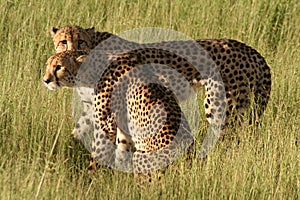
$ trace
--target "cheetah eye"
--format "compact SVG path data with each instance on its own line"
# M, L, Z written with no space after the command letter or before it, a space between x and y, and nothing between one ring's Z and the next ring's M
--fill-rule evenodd
M57 65L55 68L54 72L55 74L60 70L62 69L61 65Z
M78 43L80 45L84 43L84 40L79 40Z
M67 40L62 40L61 43L63 44L67 44Z

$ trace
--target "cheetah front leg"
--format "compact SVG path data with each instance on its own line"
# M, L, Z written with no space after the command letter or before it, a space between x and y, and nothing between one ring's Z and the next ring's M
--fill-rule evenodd
M270 69L266 64L263 70L263 75L264 75L259 81L257 88L256 88L254 93L255 95L255 111L254 109L255 115L255 122L256 124L259 123L259 119L263 114L265 110L267 105L270 98L271 89L272 85Z
M79 118L77 122L76 123L75 127L72 132L73 137L82 141L83 140L87 137L92 135L93 133L94 126L93 121L93 111L94 113L92 100L93 98L93 89L89 88L77 88L77 92L80 98L80 103L82 103L82 110ZM74 101L75 105L73 106L77 106L76 103L78 102Z
M81 140L92 132L94 127L92 117L93 119L92 110L92 102L83 102L83 111L82 111L79 119L76 123L75 127L72 131L72 134L76 139Z

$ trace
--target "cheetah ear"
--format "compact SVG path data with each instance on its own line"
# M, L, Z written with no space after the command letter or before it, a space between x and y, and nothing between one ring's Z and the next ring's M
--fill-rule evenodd
M96 28L93 27L85 29L87 32L94 32L96 30L94 29Z
M54 36L59 29L60 28L58 28L51 26L50 31L52 37L54 37Z
M88 55L82 55L76 58L76 62L81 63L84 61L87 56Z

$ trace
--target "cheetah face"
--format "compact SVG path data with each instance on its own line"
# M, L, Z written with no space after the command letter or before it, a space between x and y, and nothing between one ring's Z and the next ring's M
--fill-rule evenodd
M72 53L72 51L66 51L54 55L49 58L46 63L47 66L45 74L43 78L43 81L47 88L51 90L55 90L60 88L61 87L75 87L75 79L79 68L81 64L85 57L85 55L81 55L80 56L81 52Z
M94 31L94 28L83 29L83 28L75 26L67 26L60 29L53 27L50 30L55 47L56 53L68 50L88 50L92 48L92 42L91 33L89 33Z

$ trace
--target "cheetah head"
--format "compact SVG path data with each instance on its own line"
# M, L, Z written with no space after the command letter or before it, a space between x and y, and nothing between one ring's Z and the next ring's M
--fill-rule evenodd
M65 26L65 27L58 29L60 28L51 27L50 31L55 47L56 53L68 50L88 50L92 48L92 36L94 32L94 27L85 29L78 26Z
M43 78L43 81L47 88L51 90L55 90L60 88L61 87L75 87L75 79L79 68L81 64L86 57L88 52L84 51L65 51L56 54L52 56L47 60L46 64L47 66L45 74Z

